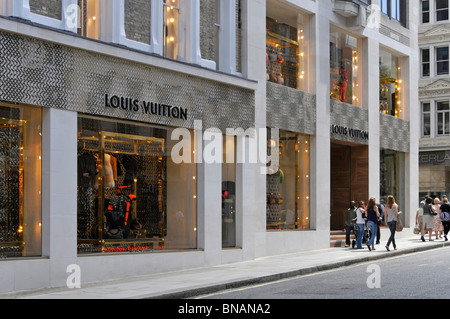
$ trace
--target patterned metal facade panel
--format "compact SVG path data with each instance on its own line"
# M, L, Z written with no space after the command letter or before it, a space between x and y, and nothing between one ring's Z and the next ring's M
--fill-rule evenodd
M334 100L330 100L331 116L330 114L331 134L330 132L331 139L360 144L367 145L369 144L369 139L365 138L365 134L369 132L368 119L368 109L363 108ZM333 126L335 126L336 130L333 130Z
M380 114L380 148L392 150L402 152L408 153L410 150L410 122L396 117L383 114Z
M241 128L246 129L255 126L255 90L243 88L208 80L193 76L87 51L0 31L0 100L61 109L117 118L177 127L194 128L194 120L201 120L204 128L216 127L225 132L225 128ZM187 119L148 114L142 106L143 101L156 103L186 110L188 114ZM105 107L105 95L138 100L140 105L139 110Z
M315 135L316 129L316 99L315 95L307 93L294 89L270 82L267 82L267 125L270 127L274 127L285 130L310 135Z

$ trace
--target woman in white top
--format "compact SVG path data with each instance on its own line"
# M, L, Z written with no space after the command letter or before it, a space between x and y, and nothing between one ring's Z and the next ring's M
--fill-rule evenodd
M364 216L362 216L366 213L363 201L359 201L359 206L356 212L357 218L356 222L357 232L357 249L363 249L362 244L364 232L365 224Z

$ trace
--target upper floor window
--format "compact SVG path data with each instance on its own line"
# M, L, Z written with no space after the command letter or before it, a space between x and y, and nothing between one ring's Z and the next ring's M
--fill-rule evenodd
M306 68L308 52L307 42L307 36L302 24L297 21L297 24L293 25L284 21L277 20L274 18L266 17L266 73L267 81L276 83L300 90L307 90L307 79Z
M429 23L430 21L430 1L428 0L426 1L422 1L421 5L422 9L422 23Z
M426 102L422 103L422 136L425 137L429 137L431 133L431 107L430 102Z
M449 101L445 101L443 102L438 102L437 105L437 131L438 135L449 135L450 133L450 105Z
M444 21L449 19L449 5L448 0L436 0L436 21Z
M78 0L79 11L80 17L79 15L78 34L86 37L95 39L99 39L99 0Z
M332 99L351 104L358 105L359 103L358 91L360 86L358 74L358 42L357 38L335 28L331 28L330 35L330 77L331 91L330 96Z
M380 112L397 117L402 117L401 88L402 84L401 73L400 58L386 51L380 50Z
M398 21L404 26L406 25L406 1L404 0L380 0L380 8L381 12L382 12L391 18Z
M441 47L436 49L436 69L437 67L436 74L439 75L448 75L449 73L449 48L448 46L446 47Z
M425 77L431 76L430 75L430 49L422 49L421 52L421 56L422 62L421 60L422 66L422 76Z

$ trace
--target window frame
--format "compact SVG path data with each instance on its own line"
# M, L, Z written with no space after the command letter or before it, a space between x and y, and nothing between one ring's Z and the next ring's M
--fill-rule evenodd
M422 24L426 23L430 23L431 14L431 10L430 6L431 4L430 0L422 0L421 3L421 22ZM424 3L428 3L428 10L426 11L424 11ZM428 21L424 21L424 15L427 14L428 16Z
M421 137L424 138L430 138L432 134L432 129L431 125L432 121L431 120L432 114L431 109L432 105L431 101L423 101L421 104L421 123L422 127L421 132ZM425 121L425 117L426 113L428 116L428 121L427 119L428 125L428 134L425 134L425 126L426 128ZM427 103L428 105L428 111L425 111L425 108L424 108Z
M449 19L449 5L448 0L444 0L447 1L447 6L443 8L438 8L438 1L440 0L435 0L435 21L437 22L448 21ZM447 18L445 19L438 19L439 13L444 12L446 11L447 13Z
M422 48L420 49L421 53L421 76L424 77L430 77L431 75L431 56L430 52L431 52L430 48ZM425 61L424 58L424 52L427 51L428 51L428 61ZM425 65L428 65L428 73L426 74L425 75L424 68Z
M446 46L435 47L435 55L436 73L435 71L436 76L446 76L450 74L450 49L448 45ZM438 50L440 50L441 49L446 49L447 51L447 59L441 59L441 61L438 57ZM443 64L441 63L447 63L447 69L446 73L444 73L439 71L439 64Z
M450 136L450 102L447 100L439 100L441 101L436 101L436 135L437 137L446 136ZM439 104L441 104L442 103L447 103L448 105L447 109L443 110L439 110ZM443 120L442 123L442 133L440 133L440 126L439 119L441 115Z

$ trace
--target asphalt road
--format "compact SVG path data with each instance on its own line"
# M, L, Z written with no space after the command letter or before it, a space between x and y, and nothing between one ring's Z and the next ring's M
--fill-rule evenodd
M303 299L375 299L379 298L386 299L450 299L450 248L441 248L428 251L379 260L375 262L356 265L349 267L318 273L250 287L246 287L199 297L198 299Z

